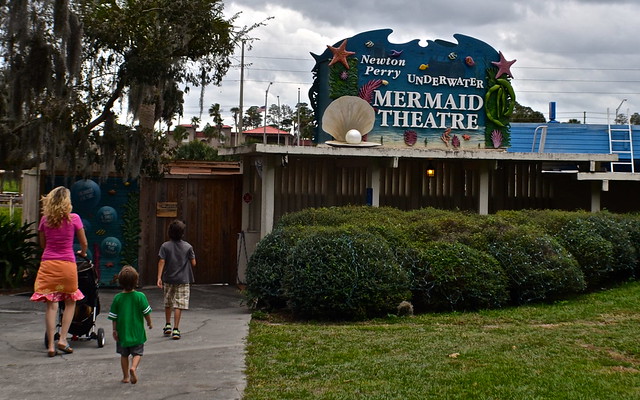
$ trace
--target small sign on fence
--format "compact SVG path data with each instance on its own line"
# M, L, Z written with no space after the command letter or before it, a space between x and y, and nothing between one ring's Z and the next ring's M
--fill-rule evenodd
M178 206L178 202L157 202L156 213L156 217L177 217Z

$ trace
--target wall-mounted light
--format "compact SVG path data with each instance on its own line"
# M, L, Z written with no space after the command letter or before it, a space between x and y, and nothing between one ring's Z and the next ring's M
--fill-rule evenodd
M429 178L431 178L435 176L435 168L432 163L429 163L426 170L426 176Z

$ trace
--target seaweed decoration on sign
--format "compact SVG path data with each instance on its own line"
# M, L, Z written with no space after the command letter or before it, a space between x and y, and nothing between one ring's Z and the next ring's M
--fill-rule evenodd
M487 146L495 148L502 147L508 147L510 143L510 125L509 120L514 110L516 102L516 98L514 90L508 77L507 73L501 73L497 68L488 68L487 73L488 90L485 96L485 112L486 116L485 133L485 141ZM500 132L500 145L496 147L496 136L495 131Z
M358 82L357 63L357 59L353 58L349 58L347 62L349 66L348 70L344 65L338 63L329 67L329 74L330 96L333 99L348 95L358 95Z
M365 100L371 104L373 100L374 91L384 84L387 84L387 82L380 79L375 79L368 82L360 88L359 93L359 97Z

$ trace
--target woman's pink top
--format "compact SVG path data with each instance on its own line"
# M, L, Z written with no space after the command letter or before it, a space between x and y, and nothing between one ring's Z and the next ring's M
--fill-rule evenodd
M42 256L42 260L61 260L75 262L76 260L73 248L73 244L75 232L84 228L81 219L76 213L70 213L71 221L63 220L62 224L57 228L52 228L47 226L45 216L42 216L38 229L44 233L46 241L46 245Z

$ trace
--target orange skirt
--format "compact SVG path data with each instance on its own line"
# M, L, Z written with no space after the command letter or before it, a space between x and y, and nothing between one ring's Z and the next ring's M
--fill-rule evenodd
M32 301L50 301L79 300L85 297L78 288L77 266L74 262L58 260L47 260L41 262L34 286L34 293L31 298Z

